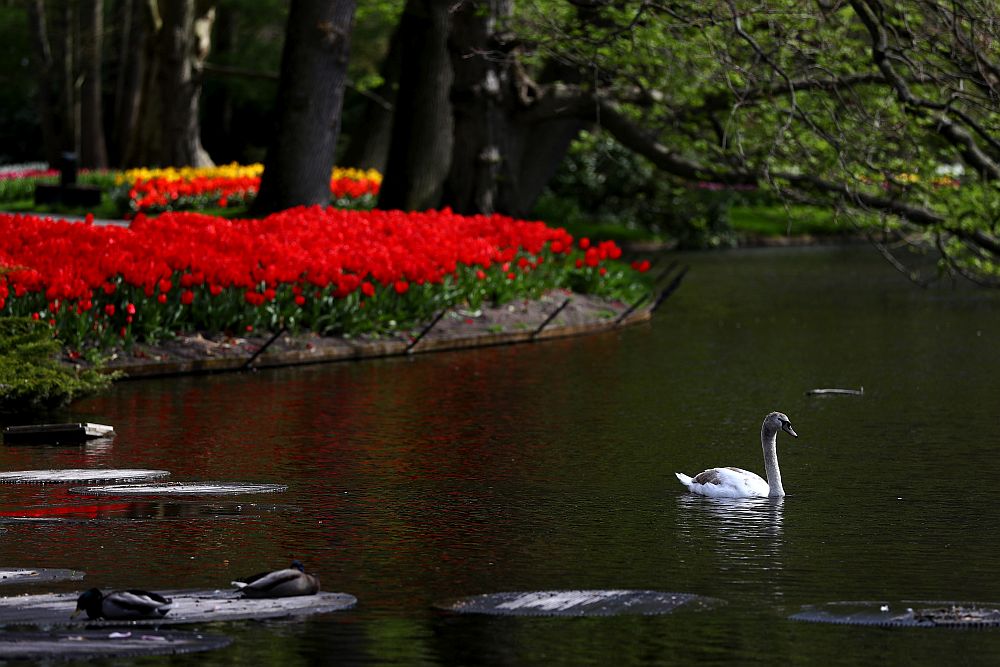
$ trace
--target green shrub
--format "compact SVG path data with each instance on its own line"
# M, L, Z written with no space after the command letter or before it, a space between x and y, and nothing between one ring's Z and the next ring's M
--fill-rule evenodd
M50 327L46 323L26 318L1 318L0 323L0 413L8 414L61 407L81 396L108 387L113 378L90 369L77 371L58 363L56 358L62 348L60 342L53 338Z

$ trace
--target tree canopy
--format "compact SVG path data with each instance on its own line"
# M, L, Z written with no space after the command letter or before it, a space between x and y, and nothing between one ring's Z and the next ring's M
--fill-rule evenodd
M838 208L859 228L873 233L902 231L939 249L951 267L978 280L993 281L1000 243L997 234L998 118L998 26L996 5L986 2L939 3L932 0L797 3L793 1L651 2L610 3L595 2L524 2L512 25L526 46L524 60L539 72L545 63L557 62L578 74L578 82L544 82L527 74L518 86L530 92L534 114L583 118L656 165L662 172L678 178L770 187L785 198Z

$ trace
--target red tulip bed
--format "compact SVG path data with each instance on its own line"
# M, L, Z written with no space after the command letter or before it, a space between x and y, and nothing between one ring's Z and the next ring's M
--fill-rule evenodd
M461 216L446 210L414 213L306 207L284 211L259 220L231 220L195 213L166 213L154 219L139 214L128 228L58 221L31 216L0 213L0 316L27 316L48 322L68 350L99 349L167 339L181 333L288 329L343 336L389 332L427 320L442 308L462 304L473 309L485 302L503 302L518 297L533 298L552 288L566 288L633 302L649 290L641 275L650 264L619 262L621 251L613 242L590 243L587 239L574 240L564 229L502 216Z

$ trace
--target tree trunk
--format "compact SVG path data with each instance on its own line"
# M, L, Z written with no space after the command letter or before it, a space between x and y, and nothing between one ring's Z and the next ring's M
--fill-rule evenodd
M299 205L326 204L330 198L330 179L339 132L351 32L355 7L355 0L293 0L288 16L278 92L275 135L266 156L260 191L255 201L252 214L261 215Z
M212 161L201 145L199 119L199 101L201 86L201 71L210 49L210 33L215 11L211 3L201 3L197 8L195 0L171 1L161 3L164 25L158 37L159 41L161 62L159 85L163 96L166 139L162 148L162 162L170 165L211 166Z
M398 24L390 39L389 48L380 68L380 73L383 83L368 95L364 107L362 126L355 129L341 158L341 165L364 169L373 169L385 173L391 141L392 127L403 56L400 40L400 32Z
M74 10L76 5L64 0L53 0L48 4L41 0L27 0L26 5L32 48L32 57L38 73L38 96L37 100L43 133L43 142L46 159L52 164L58 164L62 152L78 150L77 97L74 85L75 62L74 57Z
M516 151L512 151L512 162L497 210L513 216L522 217L530 214L538 198L563 161L572 143L584 129L593 125L590 121L579 118L553 118L535 119L530 112L537 100L537 92L532 92L529 99L525 97L526 86L515 83L518 105L514 120L518 132L511 134L519 138ZM579 80L579 72L550 61L543 70L539 78L540 82L550 82L555 80L575 82Z
M215 14L214 2L198 2L191 0L149 0L150 50L143 91L140 118L139 143L126 160L131 164L209 167L214 163L202 146L200 138L199 107L202 68L210 50L210 33Z
M463 3L454 15L450 41L452 65L455 77L452 95L454 119L454 141L450 169L444 189L443 203L461 214L493 213L497 208L500 173L509 168L509 142L513 139L506 130L509 123L504 111L508 74L492 49L492 26L497 19L496 12L510 7L497 7L498 3L483 3L472 0Z
M403 60L388 160L379 198L379 207L416 210L437 206L451 161L453 122L449 98L453 78L452 67L447 48L450 20L449 10L452 0L408 0L399 25Z
M51 164L58 164L59 156L64 147L60 122L58 118L58 88L54 57L51 49L46 21L46 8L43 0L27 0L26 6L32 50L32 60L38 83L36 102L42 129L43 147L45 159Z
M455 117L454 150L441 204L465 214L498 212L519 217L528 215L538 197L564 157L572 141L587 124L576 118L536 118L527 112L536 102L537 85L528 78L519 61L518 46L503 35L503 22L513 9L511 0L465 0L454 14L450 41L455 80L452 96ZM543 77L573 75L550 65L543 72Z
M58 119L60 126L61 151L78 152L78 141L77 112L74 75L75 74L73 29L75 4L65 0L53 0L50 4L49 13L54 79L57 90Z
M80 19L80 79L80 167L103 169L108 167L106 142L103 125L101 71L101 56L103 36L103 0L82 0L79 5Z
M233 152L233 124L234 106L229 86L210 86L203 90L201 99L204 136L206 140L206 148L223 163L240 160ZM237 47L236 20L237 8L220 3L213 31L213 59L224 63ZM206 63L206 71L212 66Z
M121 28L119 32L118 50L119 68L116 86L112 143L113 160L116 165L124 167L127 163L127 156L135 152L139 125L144 75L146 68L146 51L145 46L148 33L148 0L124 0L120 9Z

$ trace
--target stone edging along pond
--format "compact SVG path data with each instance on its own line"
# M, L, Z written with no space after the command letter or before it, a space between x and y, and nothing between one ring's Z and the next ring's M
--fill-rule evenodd
M408 354L520 343L601 332L651 320L653 308L648 304L635 310L620 302L555 289L536 300L516 300L508 304L469 311L454 307L442 312L435 321L390 335L347 338L285 333L238 336L200 334L180 336L156 345L135 344L130 351L117 350L103 369L107 372L119 371L128 378L219 372L399 356Z

